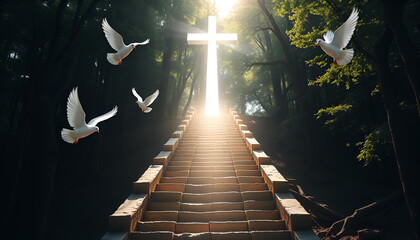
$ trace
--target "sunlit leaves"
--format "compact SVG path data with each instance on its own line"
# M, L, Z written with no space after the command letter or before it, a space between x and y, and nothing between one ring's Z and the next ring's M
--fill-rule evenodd
M337 106L325 108L319 109L317 113L315 113L316 119L318 119L325 116L333 116L333 117L339 113L345 112L349 111L352 107L352 105L347 104L343 104Z
M390 138L390 133L387 124L382 124L379 128L375 129L370 133L365 136L364 141L359 142L355 145L358 146L360 151L358 155L357 154L357 159L362 162L365 166L369 164L374 161L380 161L383 156L389 155L393 152L390 147L391 143Z
M360 54L355 53L353 60L350 64L340 66L330 63L330 67L326 71L324 75L319 76L316 80L309 83L311 85L323 86L323 84L330 84L338 86L344 85L347 90L353 85L358 83L359 79L363 76L369 75L373 74L373 66L367 62L365 58ZM329 64L322 60L322 56L318 56L313 60L307 61L308 64L313 66L315 64L324 67Z

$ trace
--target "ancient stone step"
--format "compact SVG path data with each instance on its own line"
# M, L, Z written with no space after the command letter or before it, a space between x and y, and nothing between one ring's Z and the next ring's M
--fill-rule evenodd
M241 192L242 196L243 201L250 200L265 201L269 200L273 200L273 197L271 191L266 190L264 191L247 191Z
M248 191L261 191L266 190L268 189L267 184L263 183L240 183L239 186L241 192Z
M263 219L274 220L279 220L279 214L278 210L245 210L247 220Z
M178 211L145 211L144 214L144 221L178 221Z
M139 221L138 225L137 226L137 231L147 232L156 231L168 231L175 232L175 226L177 222L175 221Z
M154 202L149 202L148 206L148 210L153 211L179 211L180 209L180 202L160 202L152 201Z
M207 222L179 222L176 224L176 228L175 232L178 233L192 233L209 232L209 223Z
M284 220L266 220L262 219L264 220L247 220L249 232L250 231L255 231L274 230L287 230Z
M246 221L210 221L209 226L211 232L220 232L239 231L248 231L248 222Z
M274 201L272 200L264 201L246 200L244 202L244 209L247 210L272 210L276 209L276 205Z
M152 192L150 200L152 202L180 202L182 199L182 192L174 191L171 192L167 191L154 191L156 192Z

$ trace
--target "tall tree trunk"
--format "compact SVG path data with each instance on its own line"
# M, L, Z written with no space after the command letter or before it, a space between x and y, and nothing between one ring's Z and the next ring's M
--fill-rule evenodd
M157 104L157 112L158 112L157 116L160 116L161 119L166 117L167 102L168 94L168 89L169 81L171 66L171 60L173 52L174 46L174 39L171 37L167 36L166 38L165 36L165 48L164 50L162 64L163 76L159 89L160 92L158 100L156 106Z
M184 107L182 114L181 118L182 116L183 118L186 114L186 112L187 112L192 100L193 93L195 84L198 77L198 73L196 73L194 77L193 76L192 80L189 96L187 102Z
M274 96L275 102L275 115L277 118L284 119L285 116L281 114L283 111L283 109L281 109L284 104L282 102L283 98L282 94L281 83L280 75L278 71L276 66L270 64L269 69L272 82ZM267 61L273 61L273 56L272 58L273 53L272 46L271 38L267 29L263 31L265 42L266 42L268 58Z
M387 23L390 27L402 58L407 76L409 80L416 100L418 114L420 118L420 75L419 62L416 56L416 47L411 41L403 22L403 6L405 1L383 0L383 2L385 13L385 18Z
M420 239L420 194L418 194L420 187L420 174L418 174L420 167L420 138L420 125L417 117L413 120L412 116L406 116L406 113L402 112L399 108L395 91L397 83L395 79L393 79L392 74L389 68L388 57L389 47L392 40L392 33L388 25L384 33L374 46L374 50L376 57L375 66L376 64L376 72L378 77L380 89L387 114L388 124L392 139L396 162L397 163L400 179L409 211L416 239Z

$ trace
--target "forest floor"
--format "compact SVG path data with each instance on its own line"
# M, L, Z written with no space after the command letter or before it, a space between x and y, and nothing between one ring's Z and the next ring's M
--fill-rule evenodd
M386 170L383 163L374 162L365 167L356 159L355 155L332 148L328 153L324 154L324 159L309 160L307 155L303 148L304 142L302 135L291 122L281 124L274 119L263 117L241 116L245 123L253 133L255 138L261 143L263 149L270 157L284 177L296 180L296 184L301 187L306 196L318 203L344 216L349 216L357 209L365 206L386 197L401 188L397 175L397 169ZM399 239L414 239L411 229L408 212L405 202L400 202L397 206L370 216L370 228L383 230L383 235L376 239L394 240ZM332 222L319 219L314 216L314 230L318 232L330 227ZM353 237L349 236L341 239L358 239L355 233Z
M148 124L144 124L135 129L131 129L125 139L103 142L101 149L97 150L101 157L95 162L90 162L90 158L83 155L100 139L98 135L84 139L76 146L63 144L57 174L55 188L47 224L47 240L85 240L100 239L107 230L108 218L128 196L132 190L132 185L150 164L179 122L179 120L173 120L165 123L156 130L156 123L152 121ZM356 160L339 153L331 154L328 159L311 164L302 148L302 136L291 123L280 124L275 120L269 118L241 116L244 121L283 175L287 178L296 179L296 183L301 186L306 196L311 196L316 201L345 216L352 214L357 209L387 196L399 188L398 180L383 173L382 168L374 164L365 168ZM384 235L381 239L412 239L408 218L408 212L404 204L400 204L389 214L378 213L373 219L383 219L377 224L379 229L384 230ZM324 222L313 219L321 225L321 227L315 225L314 229L318 231L330 226ZM112 131L108 132L100 133L112 135Z

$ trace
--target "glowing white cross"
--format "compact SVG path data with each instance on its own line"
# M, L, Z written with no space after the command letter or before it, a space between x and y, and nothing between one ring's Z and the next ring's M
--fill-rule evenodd
M237 44L237 34L216 33L216 16L208 16L208 33L188 33L187 38L188 44L195 45L208 45L207 64L207 70L206 93L206 109L205 111L206 115L218 115L219 113L218 81L217 60L217 52L216 43L231 44Z

